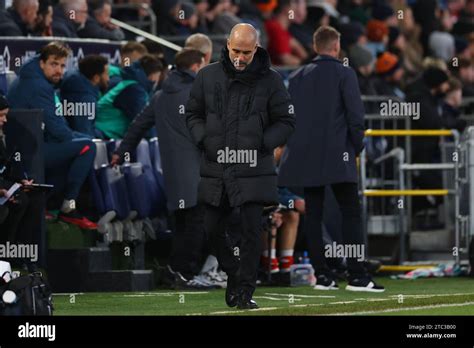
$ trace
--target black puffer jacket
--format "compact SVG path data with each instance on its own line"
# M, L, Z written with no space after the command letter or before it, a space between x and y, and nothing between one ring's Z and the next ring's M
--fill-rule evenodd
M268 54L264 49L259 47L251 64L243 71L236 70L229 59L229 53L226 47L222 51L221 60L200 70L193 85L186 108L187 125L196 143L203 151L200 170L201 178L198 197L201 202L219 206L224 189L228 196L231 206L238 206L247 202L256 202L264 204L277 204L277 178L273 161L273 149L285 143L294 130L295 120L290 107L291 100L279 74L271 68ZM252 166L248 163L234 163L218 161L219 150L223 151L227 148L231 150L249 150L256 155L256 165Z

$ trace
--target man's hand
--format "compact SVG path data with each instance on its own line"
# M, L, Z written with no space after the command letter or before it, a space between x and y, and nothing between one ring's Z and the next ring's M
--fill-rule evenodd
M295 210L299 212L301 214L305 214L305 201L303 199L299 199L294 202L294 206Z
M22 187L23 186L31 186L33 184L34 180L29 180L23 179L25 180L21 180Z
M272 225L276 228L280 228L283 223L283 216L281 212L274 212L272 215Z
M114 154L113 153L112 158L110 162L110 165L114 167L120 163L121 159L121 158L118 154Z
M0 189L0 197L6 197L8 192L8 191L4 189Z

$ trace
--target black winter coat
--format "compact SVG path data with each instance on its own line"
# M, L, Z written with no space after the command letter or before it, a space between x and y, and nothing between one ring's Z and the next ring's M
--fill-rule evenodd
M270 67L269 57L265 49L259 47L251 64L243 71L237 71L231 63L228 50L224 46L220 61L209 65L200 70L193 85L186 108L187 125L196 143L203 151L200 169L201 178L198 196L201 202L219 206L224 191L228 196L231 207L239 206L247 202L255 202L263 204L274 204L278 203L277 186L277 178L274 164L273 149L284 144L294 129L295 119L290 107L290 97L279 74ZM245 153L256 155L256 166L247 163L233 163L232 159L224 161L220 160L218 155L227 149L232 150L249 150Z

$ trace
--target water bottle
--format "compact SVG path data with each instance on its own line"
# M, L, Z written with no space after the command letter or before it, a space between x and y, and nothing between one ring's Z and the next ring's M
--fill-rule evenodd
M304 251L303 256L303 262L301 263L306 264L310 264L310 260L308 254L308 252L306 251Z
M290 276L291 286L303 286L314 285L315 281L314 270L310 262L307 251L305 251L302 259L302 263L292 265L290 268Z

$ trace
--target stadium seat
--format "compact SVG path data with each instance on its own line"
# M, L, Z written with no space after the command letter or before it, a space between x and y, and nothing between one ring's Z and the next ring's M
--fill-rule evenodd
M0 95L7 95L7 81L6 74L0 72Z
M94 169L89 177L89 179L97 209L103 217L99 222L99 230L104 233L106 228L111 229L109 223L114 219L125 220L130 218L131 210L127 191L127 187L124 176L121 172L119 167L112 168L109 165L107 150L107 144L102 141L95 141L97 152L94 164ZM116 239L120 240L122 233L122 226L114 226L114 232L116 232Z
M160 204L164 207L166 203L165 186L163 175L162 164L158 138L154 138L150 139L149 145L150 149L150 157L154 175L158 183L159 188L161 196L160 197Z
M165 209L165 196L163 187L154 172L151 160L149 144L146 140L142 140L139 144L134 152L130 153L130 157L131 163L139 162L142 167L143 177L139 180L131 178L128 183L131 185L143 185L145 189L146 195L140 198L149 202L150 209L146 217L153 217ZM136 187L129 187L129 194L130 196L134 195L134 192L141 192L144 188ZM117 140L115 143L116 147L120 146L121 141ZM138 207L142 212L146 210L145 207ZM140 214L138 215L142 216L144 215Z

